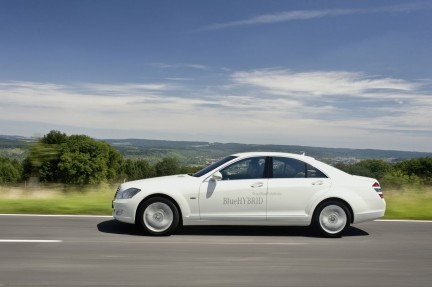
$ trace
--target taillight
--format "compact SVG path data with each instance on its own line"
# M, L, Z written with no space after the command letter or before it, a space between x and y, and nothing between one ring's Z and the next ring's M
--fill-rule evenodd
M375 182L372 186L376 192L377 192L380 197L380 198L384 198L384 196L381 189L380 184L377 182Z

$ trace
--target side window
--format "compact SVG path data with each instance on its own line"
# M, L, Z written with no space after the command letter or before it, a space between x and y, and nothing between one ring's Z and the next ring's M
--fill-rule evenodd
M318 169L309 164L307 164L307 177L310 178L327 178L327 176L322 172Z
M274 157L273 160L273 178L305 178L306 176L306 163L303 162L299 160L288 158L278 157Z
M222 180L231 180L246 179L250 179L263 178L264 176L265 163L266 159L265 157L255 157L253 158L249 158L241 160L226 167L220 171L222 175Z

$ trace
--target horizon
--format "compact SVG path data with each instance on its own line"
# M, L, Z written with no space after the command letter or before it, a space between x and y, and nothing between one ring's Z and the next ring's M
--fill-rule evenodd
M399 0L331 1L204 1L85 1L48 0L40 1L4 0L0 12L1 38L0 57L0 134L21 134L27 136L45 134L53 129L69 133L85 134L95 138L127 138L260 144L293 145L337 148L432 152L432 39L430 35L432 2Z
M230 144L251 145L274 146L285 146L313 148L336 149L359 150L367 150L399 152L424 153L432 154L432 152L425 151L403 150L386 149L366 148L353 148L338 146L340 147L330 146L320 146L304 145L290 144L258 143L232 142L224 142L216 141L212 142L201 140L175 140L165 139L143 138L103 138L91 137L97 140L105 141L110 140L110 141L121 140L136 140L155 141L178 142L191 142L214 144ZM28 139L39 139L47 133L43 134L30 136L18 135L10 135L0 134L0 137L16 137ZM67 136L76 135L89 135L81 133L66 134ZM63 131L59 131L63 133Z

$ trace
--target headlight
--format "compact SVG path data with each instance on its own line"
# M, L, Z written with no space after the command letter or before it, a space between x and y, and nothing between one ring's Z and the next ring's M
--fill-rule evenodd
M131 198L137 194L137 193L141 191L141 189L135 188L129 188L125 190L117 192L116 197L116 199L127 199Z

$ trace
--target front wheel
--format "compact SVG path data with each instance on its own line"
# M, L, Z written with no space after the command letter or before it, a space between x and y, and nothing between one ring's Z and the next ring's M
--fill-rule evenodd
M155 197L147 200L140 206L137 215L137 223L143 228L145 232L151 235L157 236L161 236L170 235L176 228L179 222L179 213L177 208L171 200L165 198L159 197Z
M336 201L327 201L319 205L316 210L313 217L313 225L320 233L326 237L333 237L331 238L339 237L349 228L351 220L351 215L346 205L340 202Z

